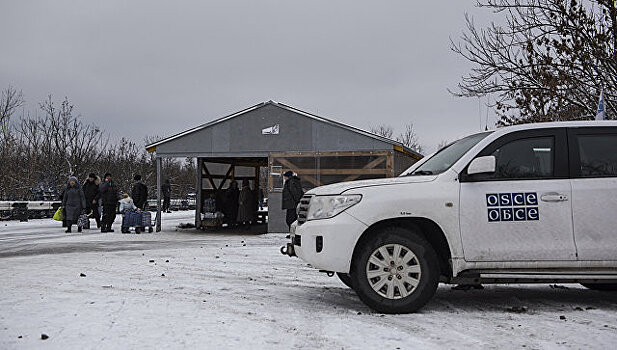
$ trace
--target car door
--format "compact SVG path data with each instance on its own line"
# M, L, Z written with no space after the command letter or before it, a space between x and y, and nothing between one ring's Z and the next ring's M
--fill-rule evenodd
M495 173L468 175L466 168L461 175L460 198L460 225L464 254L466 261L520 261L543 260L576 260L576 252L573 235L571 201L571 187L568 174L568 153L566 131L565 128L536 129L514 132L503 136L493 142L475 157L493 155L496 160Z
M617 127L594 128L590 127L568 129L570 153L574 234L577 247L579 260L610 260L617 261Z

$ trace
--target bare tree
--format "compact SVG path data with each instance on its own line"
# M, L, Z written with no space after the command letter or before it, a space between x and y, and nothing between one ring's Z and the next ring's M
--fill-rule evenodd
M9 191L13 192L16 191L15 187L17 180L11 170L15 167L14 161L17 146L12 127L11 118L18 109L24 105L23 93L9 85L0 95L0 185L0 196L6 195Z
M404 145L412 150L422 154L424 150L420 143L417 135L415 131L413 122L405 125L405 130L395 139L400 142Z
M393 135L393 131L392 127L388 125L383 124L378 126L370 128L370 132L377 135L387 138L391 139Z
M617 109L617 2L610 0L565 1L561 0L480 0L476 5L503 17L504 26L494 22L486 28L477 27L472 18L467 15L467 30L458 44L452 43L452 49L474 65L470 73L462 78L454 95L468 97L494 95L496 102L492 105L500 117L498 124L505 125L540 121L590 119L595 115L598 97L602 88L607 104L607 114L614 119Z
M12 116L17 110L19 108L23 106L25 102L24 100L22 91L19 91L9 85L6 89L1 92L0 97L0 137L6 138L8 133L10 132L10 120Z

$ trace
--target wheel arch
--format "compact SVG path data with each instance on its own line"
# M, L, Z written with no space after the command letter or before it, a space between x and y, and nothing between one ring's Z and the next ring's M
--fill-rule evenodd
M362 246L364 242L378 234L384 228L388 227L415 228L418 233L432 246L439 258L440 271L440 275L448 280L453 277L452 267L450 262L452 257L450 248L444 232L438 224L431 220L423 217L409 217L407 218L398 218L386 219L375 223L368 227L361 235L356 244L353 252L351 264L354 264Z

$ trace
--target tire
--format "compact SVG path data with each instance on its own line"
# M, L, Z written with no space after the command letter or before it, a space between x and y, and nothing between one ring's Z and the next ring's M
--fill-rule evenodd
M426 240L413 230L397 227L387 227L364 243L364 247L354 259L351 276L353 280L354 289L362 301L377 312L393 314L414 312L426 304L435 294L440 274L438 258L433 248ZM370 273L372 278L367 277Z
M345 273L341 273L337 272L336 274L340 281L348 287L353 289L352 280L349 274Z
M617 291L617 283L582 283L580 284L587 288L592 290L605 291Z

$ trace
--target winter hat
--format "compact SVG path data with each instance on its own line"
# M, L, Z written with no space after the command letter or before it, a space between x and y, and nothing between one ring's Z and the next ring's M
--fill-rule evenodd
M70 182L72 180L76 182L77 184L78 180L77 177L74 176L70 176L68 180Z
M104 178L107 178L108 176L111 177L112 176L111 173L107 172L106 174L105 172Z
M283 176L287 177L291 177L293 176L293 172L292 171L288 171L284 173Z
M141 178L141 175L137 174L134 176L134 180L138 181L141 180L142 176Z
M88 177L91 178L96 179L96 177L95 173L90 173Z
M127 198L130 196L126 193L124 193L123 196L123 198Z

